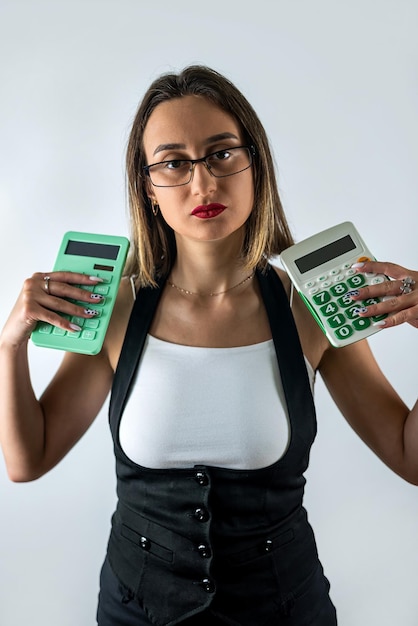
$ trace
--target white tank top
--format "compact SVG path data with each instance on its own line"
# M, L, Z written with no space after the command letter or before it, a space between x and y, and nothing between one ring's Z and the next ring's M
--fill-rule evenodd
M247 346L230 348L213 348L193 347L169 343L148 335L132 389L121 420L119 433L121 446L125 454L138 465L154 469L185 468L200 464L235 469L257 469L274 463L285 453L290 439L290 424L273 340ZM314 371L305 358L312 389L314 381Z

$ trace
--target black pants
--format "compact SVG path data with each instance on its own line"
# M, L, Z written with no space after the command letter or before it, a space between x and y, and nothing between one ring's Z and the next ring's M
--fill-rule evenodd
M107 558L101 570L100 581L100 589L97 616L97 626L152 626L145 613L129 591L121 585L113 572ZM207 610L180 623L184 626L226 626L226 623L211 615ZM335 609L330 599L312 624L299 626L337 626Z

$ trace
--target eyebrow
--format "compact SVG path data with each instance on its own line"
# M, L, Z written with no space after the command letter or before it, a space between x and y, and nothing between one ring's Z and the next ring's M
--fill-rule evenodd
M207 145L226 139L239 139L239 137L233 133L229 132L225 132L216 134L205 139L203 143ZM157 154L159 152L166 150L185 149L187 144L179 143L168 143L166 144L161 144L154 150L153 155Z

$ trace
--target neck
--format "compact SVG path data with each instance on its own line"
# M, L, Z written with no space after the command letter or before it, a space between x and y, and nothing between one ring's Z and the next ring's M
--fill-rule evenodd
M240 257L241 245L234 245L234 242L219 242L178 242L177 251L177 257L168 280L183 290L196 294L207 295L227 291L251 274L249 270L244 268L243 263Z

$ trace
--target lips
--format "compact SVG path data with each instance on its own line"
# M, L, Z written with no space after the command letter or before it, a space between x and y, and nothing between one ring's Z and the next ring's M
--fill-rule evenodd
M218 203L211 203L207 205L199 205L193 210L191 214L196 217L203 219L213 218L219 215L226 209L225 205Z

